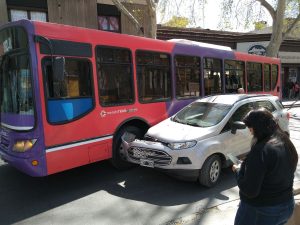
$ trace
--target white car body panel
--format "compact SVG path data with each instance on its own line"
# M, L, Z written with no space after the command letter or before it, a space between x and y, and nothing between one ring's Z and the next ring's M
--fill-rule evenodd
M230 129L224 131L224 128L228 121L237 109L241 106L252 101L261 101L266 100L272 102L276 109L273 114L282 130L289 133L287 114L286 110L280 108L275 102L278 98L274 96L258 96L251 98L251 97L240 100L238 100L241 95L231 95L231 98L225 95L217 99L213 96L198 100L196 101L234 104L229 112L219 124L209 127L197 127L175 122L169 118L154 126L149 129L146 135L151 137L154 141L135 140L131 142L123 141L126 157L129 162L140 164L142 159L138 158L133 158L131 150L136 147L135 156L139 155L146 159L148 153L150 154L151 150L157 151L161 153L166 154L166 158L171 157L172 159L168 164L160 165L155 163L150 165L152 167L160 168L168 170L172 169L185 170L200 170L208 157L216 153L222 155L226 161L229 157L225 156L230 153L236 156L244 155L250 150L252 137L248 129L238 129L234 135ZM188 141L197 141L196 145L188 149L174 150L169 147L166 143L181 142L185 142ZM185 164L178 164L178 157L185 157L189 159L191 163Z

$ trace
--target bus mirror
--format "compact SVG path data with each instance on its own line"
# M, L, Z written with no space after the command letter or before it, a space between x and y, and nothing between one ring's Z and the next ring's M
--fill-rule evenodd
M65 62L65 58L63 57L56 57L54 58L53 67L53 77L55 81L63 81L64 79L64 72Z

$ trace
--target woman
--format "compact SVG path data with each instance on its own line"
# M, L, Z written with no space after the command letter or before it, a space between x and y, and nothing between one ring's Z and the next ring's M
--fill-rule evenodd
M296 150L294 146L286 134L282 132L276 123L272 114L268 111L264 109L252 110L245 118L244 122L253 136L252 144L250 152L242 163L238 165L233 165L232 168L236 175L238 186L240 190L240 204L235 219L235 225L282 225L286 223L291 216L294 208L293 185L294 173L297 167L298 157Z

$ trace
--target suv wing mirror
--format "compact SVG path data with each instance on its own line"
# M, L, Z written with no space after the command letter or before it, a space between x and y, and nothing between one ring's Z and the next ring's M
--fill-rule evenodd
M246 127L245 123L244 123L240 121L236 121L232 123L231 126L231 132L232 134L236 134L236 130L241 129L245 129Z

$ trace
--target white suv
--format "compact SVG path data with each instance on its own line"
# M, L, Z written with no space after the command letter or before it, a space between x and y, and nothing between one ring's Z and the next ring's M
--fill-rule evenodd
M249 131L241 121L250 110L263 107L269 110L273 114L282 130L289 135L289 114L283 107L277 96L267 95L234 94L236 95L219 95L206 97L195 101L187 106L171 117L150 128L146 134L143 140L134 139L130 134L123 135L123 145L127 161L144 166L162 169L170 174L182 179L198 181L204 186L211 187L215 185L219 178L222 167L231 165L227 155L229 153L235 156L242 157L250 150L250 144L252 137Z

